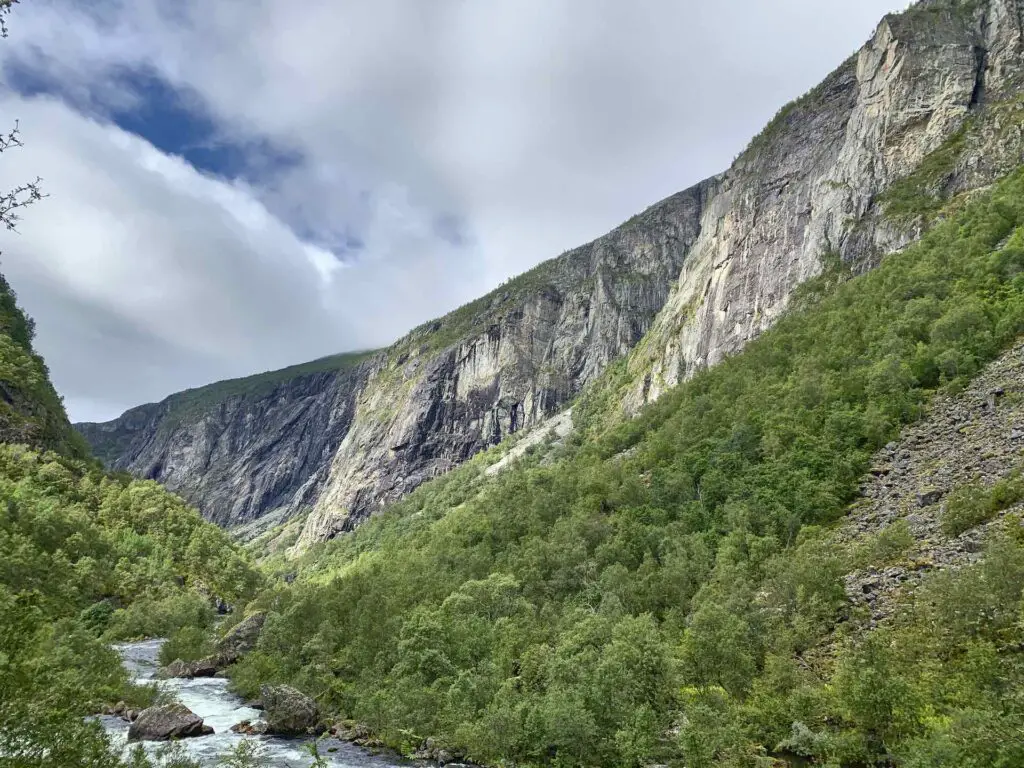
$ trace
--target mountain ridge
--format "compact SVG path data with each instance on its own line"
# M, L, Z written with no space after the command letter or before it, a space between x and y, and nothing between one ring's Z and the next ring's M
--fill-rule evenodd
M725 172L663 200L596 241L549 261L442 318L423 325L365 363L365 377L342 397L340 439L309 446L328 466L305 463L295 472L286 440L280 451L256 439L238 443L239 456L211 462L207 446L239 431L208 413L135 455L122 453L112 463L135 473L147 471L221 522L230 525L283 509L290 515L311 509L302 538L304 545L348 530L421 484L516 432L533 427L563 409L588 387L600 390L606 420L626 418L696 372L740 350L784 313L794 289L836 257L863 270L917 239L928 226L927 218L899 214L986 186L1024 160L1021 112L1024 13L1018 0L925 1L903 13L886 15L866 44L802 98L784 107ZM236 486L228 468L244 465L248 473L273 478L274 494ZM119 432L126 424L116 419L99 432ZM298 420L289 429L307 430L315 422ZM97 426L82 428L92 443L97 439ZM309 395L299 385L294 392L297 404ZM268 431L281 434L282 423L266 422ZM255 402L248 418L267 412Z

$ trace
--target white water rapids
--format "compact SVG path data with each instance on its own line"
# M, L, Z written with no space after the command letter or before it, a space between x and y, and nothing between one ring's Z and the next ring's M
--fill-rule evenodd
M183 739L179 742L188 754L205 766L218 766L223 756L244 739L257 741L264 748L268 766L275 768L308 768L313 759L301 748L306 740L269 736L243 736L230 731L231 726L243 720L256 720L261 715L259 711L244 706L240 698L227 691L227 680L219 678L157 680L158 685L199 716L216 731L213 735ZM319 750L331 766L345 766L349 768L396 768L402 764L397 758L373 755L359 747L329 737L320 740ZM157 667L157 656L162 640L115 645L128 671L141 682L150 682ZM116 746L127 746L128 723L117 716L104 716L99 718ZM158 742L142 742L148 751L155 752L162 744Z

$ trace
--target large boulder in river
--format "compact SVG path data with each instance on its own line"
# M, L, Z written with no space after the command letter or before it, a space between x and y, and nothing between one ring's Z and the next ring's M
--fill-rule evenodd
M287 685L262 685L261 690L261 700L264 707L263 718L267 724L267 732L282 735L295 735L316 733L322 729L319 709L314 699Z
M246 618L232 629L222 638L218 642L216 648L216 655L221 661L223 665L231 664L255 648L266 619L266 612L257 612Z
M218 657L209 657L196 661L188 662L178 659L163 667L159 668L155 674L156 679L183 678L208 677L215 676L221 665Z
M181 704L176 703L151 707L142 711L130 726L128 732L128 741L159 741L208 735L214 733L213 728L204 724L203 719Z

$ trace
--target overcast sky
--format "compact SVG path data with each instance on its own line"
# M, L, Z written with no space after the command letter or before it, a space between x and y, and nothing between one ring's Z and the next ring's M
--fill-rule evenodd
M38 345L74 420L106 420L137 404L215 380L272 369L337 352L387 345L412 327L493 288L506 278L607 231L643 208L724 168L782 104L812 87L867 39L884 13L907 6L905 0L430 0L24 0L10 17L11 37L0 43L0 125L19 120L26 146L1 158L0 189L42 175L49 198L26 212L19 234L0 234L0 265L38 325Z

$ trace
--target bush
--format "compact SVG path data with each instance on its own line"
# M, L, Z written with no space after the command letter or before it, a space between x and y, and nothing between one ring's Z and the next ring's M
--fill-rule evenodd
M1024 478L1018 470L1008 477L1001 479L988 489L977 483L962 487L950 494L941 521L942 530L947 536L955 537L994 518L998 513L1024 500Z
M191 625L186 625L172 633L160 649L159 662L165 666L176 660L181 660L187 662L195 661L213 655L214 645L209 632L199 627Z
M188 627L207 629L212 628L216 614L208 602L197 595L189 593L181 593L160 599L141 599L122 609L115 611L111 617L104 637L109 640L135 640L159 637L169 637L181 628Z

